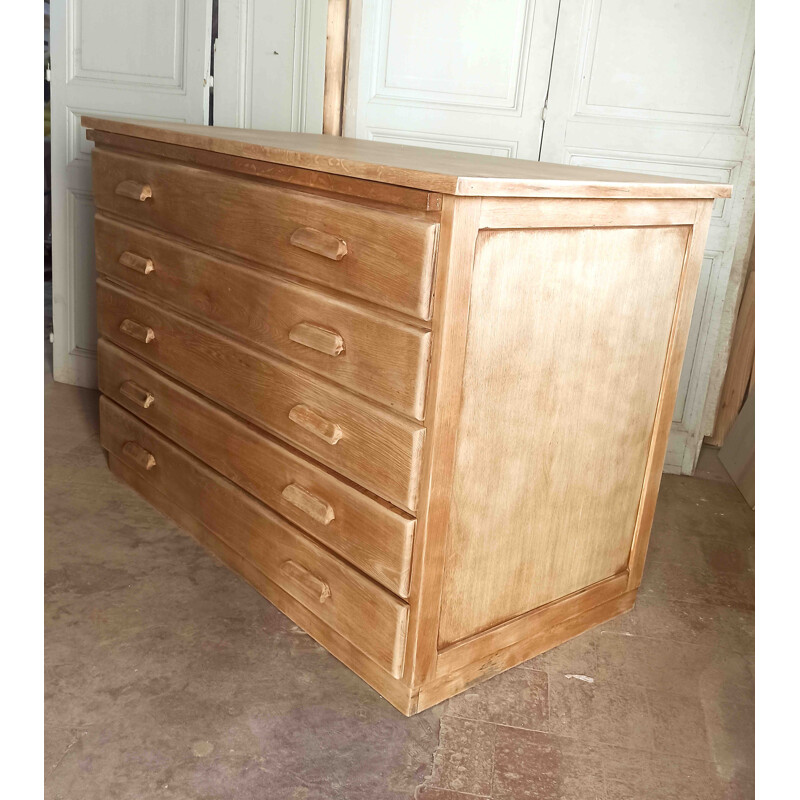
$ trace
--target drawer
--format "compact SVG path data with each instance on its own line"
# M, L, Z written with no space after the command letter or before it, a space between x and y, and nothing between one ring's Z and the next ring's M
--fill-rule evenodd
M358 489L269 436L148 366L140 360L105 340L101 340L98 348L99 384L101 392L275 510L396 594L406 598L408 591L411 553L415 523L414 519L383 501Z
M179 506L193 515L229 546L355 646L396 677L401 676L408 612L407 605L318 545L236 486L107 399L102 397L100 407L101 444L113 457Z
M439 224L413 214L386 211L277 186L260 181L164 160L141 158L95 147L93 155L93 191L96 206L122 216L290 272L426 320L430 317L431 291Z
M132 352L215 401L270 430L347 477L406 510L414 512L424 435L423 426L387 411L293 365L259 353L159 305L100 279L97 283L98 327L101 335Z
M340 384L409 416L422 420L431 333L360 306L263 272L216 258L169 239L98 215L95 221L95 246L98 271L161 298L177 307L321 374Z

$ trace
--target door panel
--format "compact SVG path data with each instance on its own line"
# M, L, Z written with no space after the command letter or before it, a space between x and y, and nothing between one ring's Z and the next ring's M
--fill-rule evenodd
M345 136L510 157L537 158L558 6L558 0L498 0L489 4L478 0L442 0L433 4L427 0L363 0L361 19L351 24L351 66L345 115Z
M54 373L55 380L91 387L96 386L93 218L94 213L91 189L91 147L79 122L82 114L135 117L143 119L206 123L208 96L207 80L210 45L211 0L142 0L134 4L123 0L64 0L51 6L51 68Z
M665 465L667 471L692 473L706 429L704 415L707 402L719 388L711 385L717 342L728 341L723 319L729 277L739 280L741 254L735 254L740 228L751 226L752 202L749 190L752 174L753 49L753 0L680 0L666 4L658 0L562 0L540 160L730 183L734 186L733 197L715 203Z

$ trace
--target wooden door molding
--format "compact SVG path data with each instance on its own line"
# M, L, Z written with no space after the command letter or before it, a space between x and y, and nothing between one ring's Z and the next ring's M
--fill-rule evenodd
M348 21L350 0L328 0L323 111L322 133L341 136L343 128L344 98L348 51Z

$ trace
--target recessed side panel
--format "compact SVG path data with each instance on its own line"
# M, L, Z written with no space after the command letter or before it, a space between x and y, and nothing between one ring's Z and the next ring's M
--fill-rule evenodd
M441 648L623 571L628 561L690 226L665 227L486 230L479 235L474 267L464 380L439 635Z

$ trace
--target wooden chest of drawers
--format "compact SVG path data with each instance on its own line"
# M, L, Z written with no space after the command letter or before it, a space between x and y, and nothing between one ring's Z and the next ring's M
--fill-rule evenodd
M632 607L641 577L712 202L730 194L730 187L325 137L83 118L94 148L101 438L113 472L188 530L406 715L421 710Z

